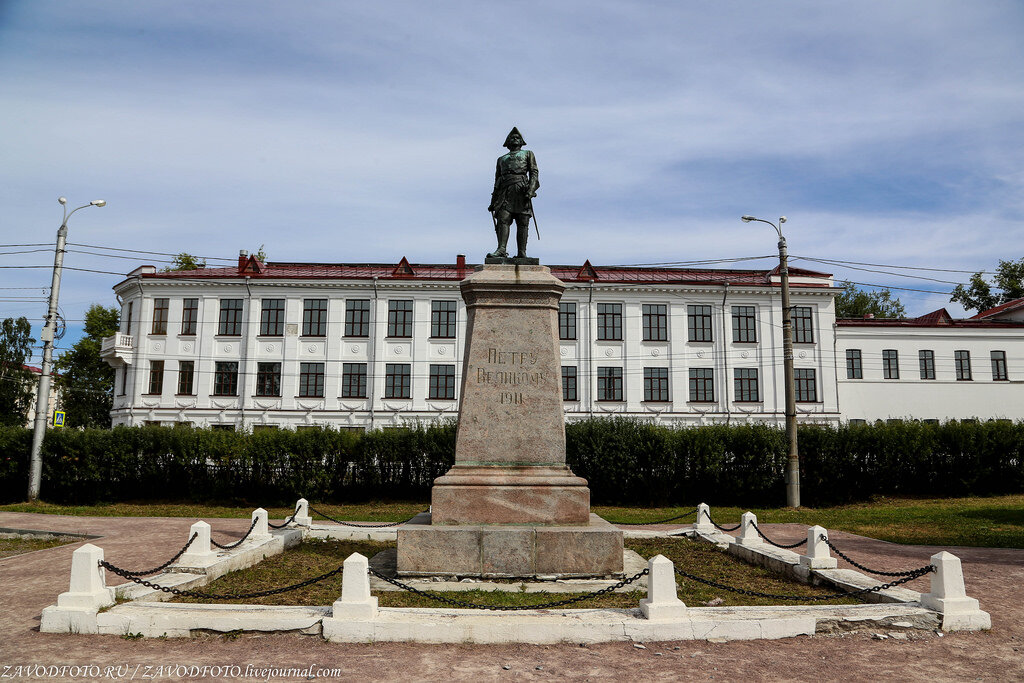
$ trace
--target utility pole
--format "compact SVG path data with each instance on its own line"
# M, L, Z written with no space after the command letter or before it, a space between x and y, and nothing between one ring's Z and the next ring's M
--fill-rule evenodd
M66 198L62 197L57 199L64 208L64 218L57 234L54 263L47 316L40 336L43 343L43 354L40 377L37 389L36 406L30 464L30 471L27 501L34 502L39 498L41 483L42 465L41 448L49 415L49 402L53 347L57 322L57 308L67 233L67 223L71 215L80 209L90 206L102 207L107 203L103 200L95 200L68 213L66 206Z
M787 221L785 216L779 218L779 226L769 221L746 215L741 218L744 222L756 221L770 224L776 231L779 239L778 243L780 271L782 307L785 401L785 422L788 444L788 453L785 479L787 506L796 508L800 506L800 474L797 435L792 316L790 297L787 242L781 231L781 225Z

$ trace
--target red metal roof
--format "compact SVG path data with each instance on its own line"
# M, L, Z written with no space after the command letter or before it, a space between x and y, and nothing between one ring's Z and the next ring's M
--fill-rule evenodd
M1018 298L1004 303L981 312L973 316L972 319L980 319L992 317L999 314L1012 311L1024 307L1024 298Z
M848 327L921 327L930 328L945 327L968 328L1024 328L1024 323L1016 322L983 320L969 319L953 319L945 308L937 310L915 318L837 318L836 322L837 326Z

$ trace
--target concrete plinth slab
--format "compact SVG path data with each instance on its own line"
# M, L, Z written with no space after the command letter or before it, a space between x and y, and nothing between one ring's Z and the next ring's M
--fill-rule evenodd
M539 576L566 577L622 576L623 566L622 531L595 515L590 515L587 526L550 526L470 525L448 526L431 525L427 516L422 516L397 531L397 571L400 576L438 576L525 577Z

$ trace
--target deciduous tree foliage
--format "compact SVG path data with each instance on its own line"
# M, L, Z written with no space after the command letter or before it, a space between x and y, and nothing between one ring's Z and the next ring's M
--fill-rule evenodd
M894 298L888 288L876 291L866 291L859 288L851 282L839 282L844 290L835 298L836 318L862 318L869 313L878 318L900 318L905 316L905 310L898 298Z
M164 272L181 271L195 270L206 267L206 261L198 258L186 252L182 252L173 257L171 265L163 269Z
M4 319L0 325L0 425L25 426L35 387L32 373L23 367L31 357L31 348L36 340L31 337L31 325L25 317Z
M966 309L981 312L1012 300L1024 297L1024 257L1016 261L1008 260L1000 260L991 285L984 277L981 271L972 275L968 286L958 285L953 289L951 301L959 303ZM993 284L997 291L993 292Z
M62 392L63 406L66 413L65 425L71 427L92 427L109 428L111 424L110 412L113 400L114 370L100 357L101 338L115 334L119 327L119 311L94 303L85 314L85 335L57 360L55 366L59 374L56 381Z

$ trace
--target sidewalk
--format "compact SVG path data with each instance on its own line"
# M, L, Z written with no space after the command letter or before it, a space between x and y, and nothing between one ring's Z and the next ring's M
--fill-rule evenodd
M830 532L831 541L856 560L881 570L920 567L936 551L946 549L962 558L967 590L992 617L993 630L985 633L913 636L908 640L873 640L869 634L716 644L702 641L649 644L643 650L627 642L586 646L443 646L415 644L331 645L315 637L292 634L243 635L235 639L214 635L185 639L126 640L118 637L39 634L39 613L67 588L72 551L84 542L0 559L0 678L6 666L49 664L128 666L140 680L147 672L151 680L179 680L174 676L160 676L159 666L194 665L295 668L334 669L365 680L496 680L564 678L582 680L877 680L886 677L901 680L1024 680L1024 550L903 546L839 532ZM193 518L95 518L0 512L0 526L97 535L91 542L104 549L106 560L131 568L158 565L185 544ZM210 519L214 537L224 543L241 537L249 527L248 519ZM779 543L792 542L806 536L805 526L764 524L761 529ZM927 578L907 585L927 592ZM306 676L270 678L274 680L307 680ZM209 676L191 680L240 680ZM121 581L107 572L111 586Z

